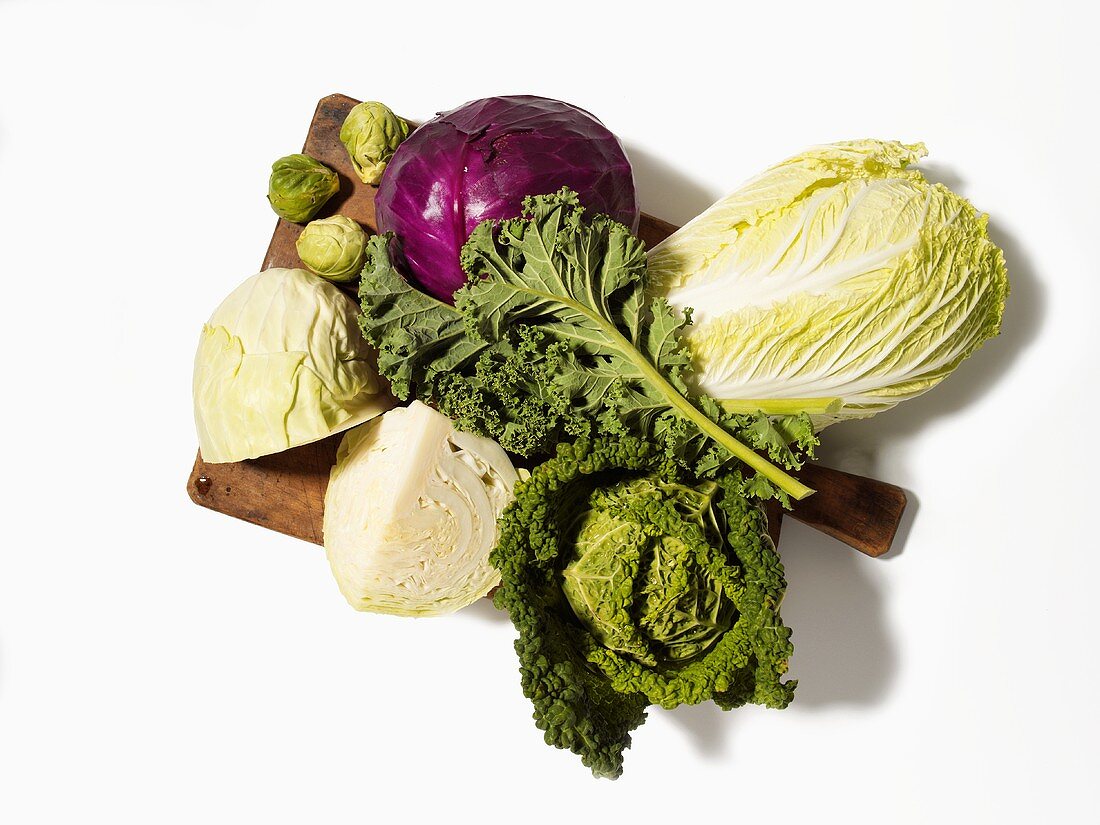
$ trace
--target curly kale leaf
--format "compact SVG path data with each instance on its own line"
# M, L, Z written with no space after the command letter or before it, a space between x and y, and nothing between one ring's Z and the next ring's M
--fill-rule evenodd
M377 348L379 370L389 381L395 395L403 400L413 397L437 407L462 429L495 439L508 451L525 456L551 452L556 441L588 433L588 425L569 408L568 398L554 389L553 383L568 353L566 345L556 344L534 327L518 327L495 343L470 334L465 317L453 307L411 287L394 268L388 251L392 235L371 237L359 290L362 307L359 323L366 339Z
M500 539L490 558L503 577L494 604L507 610L520 635L516 644L524 693L534 704L534 718L549 744L574 751L597 776L617 777L622 771L622 755L650 703L669 708L712 700L725 710L750 702L781 708L789 703L796 683L781 681L793 648L777 609L785 589L782 566L767 533L767 519L759 505L746 498L744 478L736 471L706 482L691 479L660 447L626 436L617 440L582 440L559 446L557 457L536 467L500 520Z
M378 349L378 369L388 380L395 395L402 400L408 399L414 387L419 400L432 401L431 391L437 378L468 369L488 347L487 342L468 335L463 316L452 307L409 286L392 264L388 249L393 240L390 234L373 236L368 240L359 291L362 309L359 324L366 340Z
M611 436L630 434L657 440L668 454L699 471L712 472L736 459L760 474L759 490L769 495L803 497L813 492L775 465L795 470L801 464L799 449L817 442L795 415L785 425L761 413L733 414L706 398L691 399L684 379L691 362L681 335L691 316L679 314L662 299L645 299L646 262L643 242L622 225L601 214L587 219L573 192L564 191L526 199L522 218L479 224L462 250L462 263L472 280L456 294L453 308L406 285L388 260L386 238L372 239L360 289L363 334L380 350L379 367L401 398L412 392L457 420L461 427L498 439L506 449L526 456L551 454L555 443L590 432Z

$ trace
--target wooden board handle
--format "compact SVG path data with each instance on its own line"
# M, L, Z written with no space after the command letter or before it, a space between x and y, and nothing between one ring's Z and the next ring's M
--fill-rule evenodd
M196 504L317 544L322 543L322 521L325 489L341 435L259 459L228 464L205 464L198 455L188 482L188 493ZM803 501L795 502L792 511L783 511L777 504L768 503L769 523L773 539L778 544L782 516L789 516L830 535L869 556L880 556L889 550L906 505L906 492L894 485L809 463L798 475L818 492Z
M888 552L897 532L907 501L905 490L894 485L815 464L809 463L797 474L801 480L817 491L814 495L793 503L793 508L786 515L825 533L870 556L876 557Z

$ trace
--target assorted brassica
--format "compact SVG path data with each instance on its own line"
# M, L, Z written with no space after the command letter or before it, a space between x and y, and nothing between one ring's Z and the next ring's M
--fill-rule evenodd
M760 494L803 498L813 492L778 465L795 470L802 460L790 443L809 449L815 444L808 418L787 415L776 421L756 414L726 415L708 400L691 398L684 380L690 364L680 336L688 321L662 300L645 301L646 263L643 243L624 226L605 215L587 216L574 193L564 190L556 194L525 199L523 218L480 224L463 249L462 261L472 280L456 294L454 308L411 288L393 269L385 235L371 240L360 288L363 333L379 351L379 365L399 397L415 396L436 404L465 428L498 439L507 449L526 455L546 454L568 436L598 431L611 437L631 432L660 442L666 451L699 470L738 460L755 471L754 488Z
M505 452L494 441L456 430L450 419L418 401L406 407L396 408L344 435L324 500L324 546L342 595L358 610L413 616L430 616L453 612L485 596L499 582L499 574L488 564L488 555L497 540L497 519L511 499L517 473Z
M404 268L414 284L446 302L468 280L459 260L460 250L475 227L485 220L517 217L525 196L554 193L565 185L578 193L581 203L593 211L605 213L636 231L639 213L630 163L619 140L590 113L563 102L535 96L520 95L479 99L442 114L417 128L397 149L384 172L375 202L379 232L393 232L400 241Z
M381 234L369 239L357 222L339 215L310 223L296 241L304 269L272 269L250 278L226 299L203 328L194 374L195 416L205 462L238 461L294 447L345 430L325 495L323 544L341 593L358 610L413 616L441 615L463 608L492 591L515 625L522 687L548 743L575 752L596 776L618 777L631 732L646 719L646 707L713 702L727 710L750 702L780 709L790 703L796 682L783 680L793 647L778 611L786 586L761 501L804 498L813 492L793 475L813 453L821 428L836 421L873 415L934 386L999 329L1008 287L1003 256L987 235L985 214L908 166L924 154L923 146L868 140L814 147L753 179L647 253L636 233L639 215L630 165L619 141L589 113L559 101L516 95L473 101L415 129L378 102L357 105L339 132L356 176L381 185L375 203ZM336 172L300 153L274 164L268 199L282 218L308 222L340 188ZM361 311L337 286L357 280ZM406 406L397 408L376 369ZM510 455L535 466L517 471Z
M235 462L289 449L346 430L388 410L395 402L377 377L374 357L356 326L357 305L336 287L304 270L273 268L247 279L222 302L202 329L194 366L193 391L196 426L203 460L212 463Z

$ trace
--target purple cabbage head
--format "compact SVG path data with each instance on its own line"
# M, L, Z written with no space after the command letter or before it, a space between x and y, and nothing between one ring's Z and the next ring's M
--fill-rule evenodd
M521 95L480 99L441 114L418 128L397 148L383 175L375 202L379 232L393 231L400 243L406 275L424 290L446 302L468 280L459 263L460 250L474 228L483 220L518 217L525 196L553 193L566 186L575 191L588 211L607 214L637 231L639 214L631 166L619 140L590 113L564 102L535 96Z

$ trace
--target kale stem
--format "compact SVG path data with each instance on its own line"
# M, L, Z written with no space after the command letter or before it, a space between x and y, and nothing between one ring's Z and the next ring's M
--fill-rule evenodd
M587 315L602 325L606 333L614 339L623 353L663 394L677 413L693 423L701 431L744 463L764 476L791 497L801 501L816 492L753 450L704 414L667 381L657 368L625 338L619 330L605 319L587 311ZM578 303L577 308L585 311Z
M693 423L704 433L744 463L761 474L793 498L801 501L816 492L753 450L704 414L679 392L639 353L640 361L632 358L636 364L669 400L670 404L680 415Z
M601 331L614 345L665 397L677 414L691 422L702 432L748 466L761 474L795 500L804 499L816 492L756 452L707 416L665 379L657 367L626 338L614 323L591 308L566 296L549 293L525 285L516 288L543 301L561 304L582 315L599 327Z

